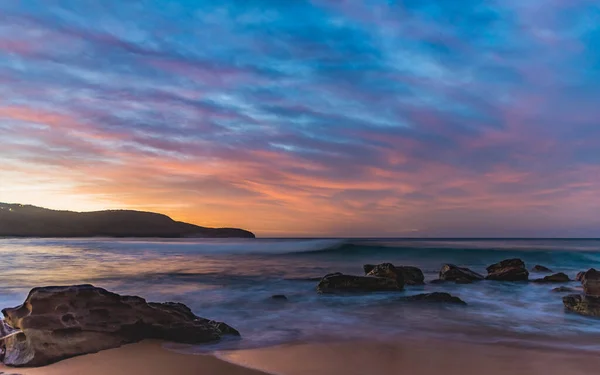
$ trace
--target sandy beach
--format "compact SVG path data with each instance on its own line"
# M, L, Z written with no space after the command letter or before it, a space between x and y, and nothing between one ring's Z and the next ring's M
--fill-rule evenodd
M72 358L47 366L35 368L12 368L0 364L0 374L7 375L129 375L135 374L146 375L163 375L167 374L192 375L264 375L264 372L249 369L226 362L210 355L186 355L163 349L162 342L150 340L139 343L127 345L123 347Z
M289 345L272 348L218 353L219 357L235 363L274 374L291 375L329 375L334 374L355 375L384 374L434 375L438 374L453 375L478 374L495 375L552 375L556 374L583 375L597 374L600 367L600 356L593 353L562 352L555 350L532 349L499 345L481 345L458 342L407 339L406 341L384 342L366 341Z
M16 368L0 367L0 373L7 375L15 374L26 375L126 375L133 374L156 375L170 374L187 375L258 375L262 374L299 375L325 375L338 374L351 375L408 373L412 375L432 375L443 373L449 375L480 374L493 375L551 375L555 374L584 375L596 374L600 364L600 356L587 352L569 352L512 347L500 345L478 345L465 343L412 339L406 341L390 342L362 341L322 343L316 344L294 344L260 349L218 352L216 356L184 354L165 349L160 341L147 341L93 354L69 359L42 368Z

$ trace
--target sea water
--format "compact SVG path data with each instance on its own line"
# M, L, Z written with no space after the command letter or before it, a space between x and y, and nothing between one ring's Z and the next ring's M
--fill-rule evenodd
M242 332L242 339L224 341L218 344L192 348L198 351L207 350L258 347L296 341L360 339L397 339L420 335L444 339L510 343L596 350L600 348L600 320L565 312L561 293L551 292L558 284L579 288L580 283L548 284L484 281L466 285L426 283L436 278L443 263L454 263L484 274L486 266L507 258L522 258L529 269L538 263L574 278L577 272L600 266L600 240L494 240L284 239L222 240L194 239L0 239L0 307L11 307L21 304L32 287L89 283L121 294L138 295L155 302L173 301L185 303L199 316L226 322ZM318 295L315 288L320 277L333 272L362 275L362 264L382 262L415 266L423 270L426 280L425 286L407 286L404 292L347 295ZM405 302L399 297L436 291L448 292L466 301L467 307ZM289 301L274 301L270 296L284 293ZM530 279L546 276L532 272Z

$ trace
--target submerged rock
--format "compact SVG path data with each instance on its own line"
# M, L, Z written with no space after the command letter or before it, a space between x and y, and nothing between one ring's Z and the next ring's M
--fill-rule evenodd
M332 273L322 278L317 287L317 291L320 293L337 293L389 291L399 291L403 289L403 285L398 283L397 279L382 277L345 275L341 273Z
M284 295L273 295L272 297L271 295L271 300L278 301L288 301L288 298Z
M435 279L428 282L431 284L442 284L448 282L445 280L439 279Z
M448 293L440 292L433 292L435 293L430 293L414 295L401 298L401 300L408 301L423 302L444 303L448 303L466 305L466 302L465 302L459 298Z
M563 298L563 304L567 310L583 315L588 316L600 317L600 297L587 296L583 295L569 295L564 297Z
M404 283L406 285L424 285L424 275L421 269L417 267L411 266L395 266L396 272L400 272L402 274ZM379 271L375 271L376 275L372 273L375 269L389 263L379 264L381 265L364 264L363 268L365 272L365 275L374 276L380 276L385 277Z
M483 276L467 268L461 267L451 264L446 264L442 266L439 275L439 279L447 281L454 281L461 280L462 283L464 280L468 280L472 281L483 280L484 278Z
M490 266L486 269L488 273L486 279L490 280L507 281L524 281L528 280L529 273L525 267L525 263L520 259L507 259L495 264Z
M544 277L544 278L533 280L533 282L540 283L556 283L567 282L571 281L567 274L562 273L558 273Z
M7 325L22 332L3 340L4 352L3 363L12 366L41 366L71 357L117 347L145 339L157 339L194 344L217 341L225 334L239 335L238 331L224 323L212 321L198 317L185 305L178 303L148 303L142 298L134 296L122 296L91 285L44 287L32 289L22 306L2 310Z
M589 269L583 276L582 281L584 293L589 296L600 296L600 273L594 269Z
M573 293L578 292L578 290L577 289L563 286L559 287L552 289L552 292L566 293L564 292Z
M533 272L544 272L549 273L553 272L552 270L544 266L539 265L535 265L532 269Z

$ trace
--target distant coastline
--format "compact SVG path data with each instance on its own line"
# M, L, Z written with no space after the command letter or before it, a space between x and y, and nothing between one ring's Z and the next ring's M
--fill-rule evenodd
M0 237L35 238L48 238L52 237L71 238L94 237L113 237L117 238L136 237L181 238L255 238L255 234L247 230L236 228L212 228L176 221L165 215L157 213L128 210L112 210L89 212L58 211L29 205L0 203Z

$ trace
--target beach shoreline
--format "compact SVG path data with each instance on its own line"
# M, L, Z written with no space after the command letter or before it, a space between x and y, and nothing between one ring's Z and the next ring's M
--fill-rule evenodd
M168 343L154 340L149 340L87 355L75 357L42 367L34 368L12 368L0 365L0 373L26 375L74 375L78 374L95 375L126 375L130 374L161 375L167 373L209 375L323 375L338 374L351 375L408 373L415 375L482 373L489 375L548 375L557 374L581 375L594 374L600 365L600 357L594 353L571 350L528 348L503 344L475 344L458 341L433 340L426 338L403 337L396 340L374 340L328 341L320 343L292 343L264 348L220 351L209 354L186 354L168 349Z

